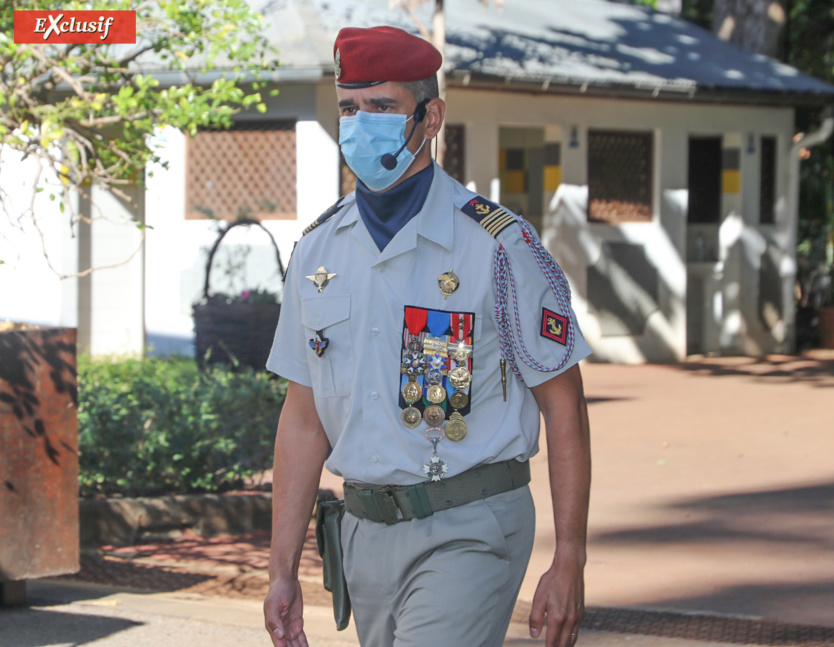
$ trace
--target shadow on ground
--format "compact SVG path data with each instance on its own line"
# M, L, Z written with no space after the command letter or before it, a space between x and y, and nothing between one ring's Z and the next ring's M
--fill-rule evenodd
M111 635L142 625L130 620L94 615L25 608L8 608L0 611L0 636L15 636L14 647L45 647L57 644L76 647L92 643ZM3 643L11 647L11 643Z
M198 573L145 564L137 564L117 558L102 555L95 551L84 551L81 555L81 568L78 573L57 578L63 580L78 581L126 588L169 592L188 589L214 578L210 574Z
M670 517L693 516L692 520L659 525L628 528L595 534L591 540L602 543L655 544L690 543L722 543L736 541L798 544L803 547L814 547L827 550L834 549L834 482L813 485L688 499L668 504L662 508L671 512Z
M698 375L722 377L723 376L746 376L762 383L777 383L796 382L811 383L820 387L834 388L834 359L788 356L770 356L762 358L710 358L692 361L673 366L685 372Z
M738 615L753 615L757 617L776 618L787 608L798 609L793 614L797 621L806 622L810 626L773 624L775 626L797 629L787 634L803 645L798 634L800 629L806 629L804 640L817 640L821 644L829 646L834 645L834 619L831 614L832 604L834 600L834 580L794 582L758 582L717 588L705 595L665 599L661 602L664 608L681 609L710 612L716 609L733 609ZM753 644L794 644L790 642L769 642ZM827 628L812 625L828 624ZM820 610L828 609L822 616Z
M730 644L791 647L830 647L834 642L834 628L805 625L777 623L744 618L661 611L607 607L591 607L586 609L581 626L584 631L598 631L630 635L639 635ZM519 602L513 614L513 621L526 625L530 610L529 603ZM526 645L530 642L525 639L511 640L504 642L505 647Z

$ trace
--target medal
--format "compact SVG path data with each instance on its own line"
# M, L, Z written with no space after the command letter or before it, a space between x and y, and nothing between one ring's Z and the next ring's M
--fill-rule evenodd
M402 393L404 400L410 405L420 399L422 395L422 389L416 381L410 379L403 388Z
M438 385L442 385L443 375L441 371L437 369L429 369L426 374L426 382L429 386Z
M322 356L329 345L329 339L323 336L323 330L316 331L316 336L312 339L308 340L309 347L314 350L314 351L318 357Z
M461 414L456 411L451 414L451 415L445 429L446 435L452 441L457 442L461 441L467 434L467 426Z
M337 275L336 273L328 273L324 266L320 266L313 275L306 276L307 279L312 281L316 286L319 293L322 293L324 287L331 279Z
M472 355L472 346L466 345L461 341L456 344L450 344L449 349L449 354L458 362L464 362Z
M401 412L401 420L406 427L411 428L415 428L420 424L422 417L418 409L414 407L410 406Z
M428 428L425 433L425 438L432 443L433 449L433 453L428 462L422 466L424 474L430 477L431 481L440 481L448 471L448 466L437 454L437 445L445 436L443 429L437 428Z
M407 329L411 338L408 344L409 351L420 350L420 348L412 348L412 342L415 341L419 342L419 338L426 324L428 313L425 309L408 306L405 309L404 319Z
M440 406L436 405L431 405L426 408L423 416L425 420L430 427L439 427L445 419L445 411Z
M438 404L446 400L446 390L440 385L433 385L428 388L427 395L428 400L434 404Z
M449 271L440 275L437 280L439 288L446 299L458 289L460 282L459 278L454 273L451 268Z
M411 351L413 352L404 353L402 361L402 365L401 372L410 376L415 376L424 372L425 357L423 353L418 351L417 352Z
M449 399L451 406L455 409L460 409L465 407L468 402L468 398L467 394L462 391L456 391L450 395Z
M461 313L452 313L450 316L450 325L453 336L456 336L458 341L462 343L470 334L472 330L474 315Z
M458 366L449 373L449 380L455 388L461 390L467 388L471 382L471 372L464 366Z

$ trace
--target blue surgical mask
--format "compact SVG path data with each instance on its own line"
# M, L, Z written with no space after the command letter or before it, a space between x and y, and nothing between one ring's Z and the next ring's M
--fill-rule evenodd
M406 143L405 131L407 122L413 118L403 114L381 113L370 113L358 110L355 115L340 117L339 145L346 162L361 181L374 191L385 190L397 181L413 163L416 154L405 148L396 156L396 166L389 170L382 165L382 158L386 153L394 154ZM417 152L423 148L424 140Z

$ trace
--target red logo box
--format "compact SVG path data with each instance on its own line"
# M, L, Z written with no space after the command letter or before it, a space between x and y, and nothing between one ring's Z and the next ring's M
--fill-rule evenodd
M14 42L18 44L134 44L136 40L136 11L70 11L16 10L14 14Z

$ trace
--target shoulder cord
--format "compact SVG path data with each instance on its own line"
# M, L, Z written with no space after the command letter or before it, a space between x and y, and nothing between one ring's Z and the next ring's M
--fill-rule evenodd
M519 314L517 290L509 259L503 246L499 243L494 256L494 276L496 287L496 301L494 313L498 327L502 359L509 361L517 378L523 383L525 382L514 358L517 352L526 365L540 372L551 372L559 370L564 366L572 355L575 341L574 327L571 321L568 326L565 353L558 365L554 367L547 367L535 360L529 352L524 344ZM571 296L570 288L562 270L531 231L527 222L520 220L522 234L530 250L548 281L563 314L570 320ZM508 312L508 287L512 297L516 334L513 335Z

